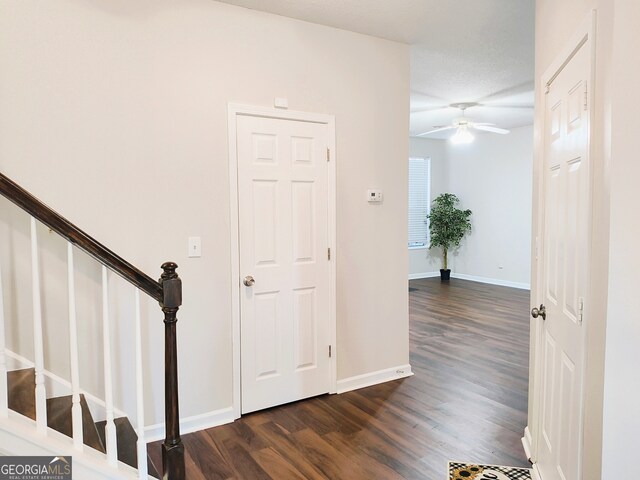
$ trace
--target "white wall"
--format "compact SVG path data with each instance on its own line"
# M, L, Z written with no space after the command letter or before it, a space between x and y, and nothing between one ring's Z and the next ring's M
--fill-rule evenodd
M472 209L472 231L462 242L459 251L450 257L452 273L462 274L481 279L491 280L528 288L530 280L532 167L533 159L533 126L513 128L509 135L477 134L474 142L467 145L453 145L448 142L449 190L461 199L461 208Z
M227 102L271 106L275 96L289 98L290 109L332 114L336 117L338 177L337 205L338 345L338 379L408 364L407 251L406 247L409 68L408 46L206 0L59 0L55 1L11 0L0 3L0 170L153 277L159 276L162 261L177 261L184 286L184 305L179 312L178 335L181 416L188 417L229 407L232 401L232 356L227 113ZM162 422L163 325L157 303L145 303L146 359L149 366L147 424ZM202 259L187 259L187 236L202 236ZM366 189L376 186L385 191L385 203L374 207L365 202ZM8 206L1 204L0 213L5 223L13 222ZM18 347L27 336L14 333L8 342ZM121 331L131 319L121 318ZM93 380L84 374L85 385Z
M637 248L640 235L640 216L635 206L638 199L638 180L640 176L640 164L638 160L640 145L635 119L640 101L640 92L637 87L640 80L640 66L637 61L637 46L640 41L638 30L640 23L640 3L631 1L616 1L613 36L613 90L611 192L610 242L609 255L609 287L606 344L604 397L602 479L609 480L631 477L636 471L629 459L636 458L640 445L640 406L637 400L640 396L640 351L638 344L640 332L640 253Z
M450 253L450 267L454 275L476 280L528 288L530 281L531 196L533 153L533 126L514 128L509 135L477 134L474 142L467 145L454 145L444 140L410 139L410 152L412 156L432 156L432 199L444 192L454 193L461 199L461 208L472 209L472 231L463 241L459 250ZM441 252L434 250L417 249L409 252L409 276L437 272L441 267Z

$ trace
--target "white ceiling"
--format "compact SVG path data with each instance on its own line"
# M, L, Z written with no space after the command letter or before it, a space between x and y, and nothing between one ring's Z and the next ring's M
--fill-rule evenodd
M227 3L405 43L411 45L411 111L410 134L415 135L449 123L461 114L459 110L445 107L452 103L477 102L481 105L467 109L466 115L475 121L494 123L501 127L510 128L533 124L534 78L534 0L221 0ZM447 138L451 133L447 132L429 138Z

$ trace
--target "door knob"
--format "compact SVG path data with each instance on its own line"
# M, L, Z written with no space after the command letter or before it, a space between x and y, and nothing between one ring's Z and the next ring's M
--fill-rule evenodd
M255 283L255 279L250 275L248 276L246 276L243 280L244 285L248 287L253 286Z
M542 317L543 320L546 320L546 308L542 303L539 308L534 307L531 311L531 316L534 318L538 318L538 316Z

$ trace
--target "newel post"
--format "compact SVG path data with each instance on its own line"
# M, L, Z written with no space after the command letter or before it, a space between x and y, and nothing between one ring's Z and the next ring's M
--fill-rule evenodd
M163 287L163 300L161 306L165 316L164 320L165 326L165 415L166 435L162 448L163 480L185 480L185 472L184 449L180 436L178 397L177 352L176 334L177 312L182 303L182 283L176 271L178 265L172 262L166 262L161 266L163 272L159 281Z

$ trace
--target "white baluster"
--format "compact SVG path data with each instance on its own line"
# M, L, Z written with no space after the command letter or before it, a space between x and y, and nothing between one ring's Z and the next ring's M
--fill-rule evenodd
M8 415L8 399L7 376L7 372L5 348L5 329L4 306L3 298L2 275L2 271L0 267L0 416L6 418Z
M68 242L67 248L68 266L68 291L69 315L70 364L72 391L72 434L74 446L77 450L83 450L83 445L82 409L80 401L80 390L79 369L78 350L77 327L76 309L75 286L73 248L72 244Z
M32 267L32 293L34 325L35 389L36 413L36 422L38 431L46 435L47 427L46 392L44 381L44 357L41 301L39 264L39 254L35 219L31 216L31 245Z
M142 347L141 320L140 297L140 292L137 288L135 291L135 334L136 356L136 390L137 410L136 414L137 418L137 434L138 438L137 442L138 474L140 479L148 479L147 456L147 449L144 432L144 407L143 384Z
M102 270L103 318L103 337L104 359L105 393L106 415L105 435L106 443L106 451L108 463L113 466L117 466L117 448L116 429L114 419L111 354L111 338L109 312L108 283L107 269L103 265Z

